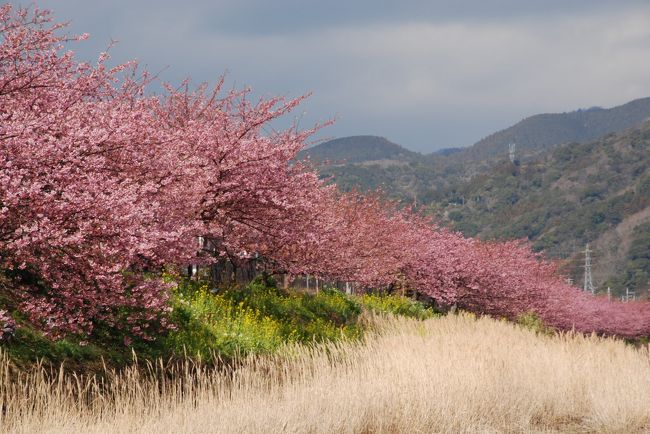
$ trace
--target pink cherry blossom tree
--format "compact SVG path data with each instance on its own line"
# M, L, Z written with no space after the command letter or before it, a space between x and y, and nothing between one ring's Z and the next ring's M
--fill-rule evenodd
M263 126L294 108L301 100L265 99L251 104L248 90L223 92L223 80L210 92L206 85L191 91L188 85L168 89L167 97L149 97L144 92L150 78L130 63L108 68L108 56L102 53L96 65L75 62L72 52L63 52L63 44L85 38L59 36L62 25L52 24L48 11L17 9L5 4L0 10L0 265L11 282L11 289L33 321L55 336L71 332L87 335L98 321L113 326L125 326L145 337L141 323L165 325L167 290L158 273L167 264L181 264L195 257L197 235L219 240L223 251L242 256L255 252L268 253L293 237L289 229L309 216L308 208L322 185L317 176L292 161L312 131L298 132L294 127L274 134L261 134Z
M301 131L294 127L269 133L265 129L271 121L292 111L303 99L270 98L253 101L249 89L224 91L222 78L213 89L203 85L191 90L189 83L167 88L165 96L148 96L145 89L151 78L132 63L109 67L106 53L93 65L76 61L63 45L86 38L61 36L63 25L53 24L47 11L0 7L0 266L11 294L34 322L55 337L66 333L89 334L97 323L124 328L141 337L149 337L152 326L166 326L168 288L159 275L164 266L216 259L197 251L198 236L212 240L216 257L247 258L256 253L277 271L355 282L360 287L386 287L395 283L426 293L443 306L456 306L481 314L513 319L530 311L555 328L631 337L650 336L650 303L611 303L565 284L554 264L532 253L528 245L518 242L490 243L464 237L441 227L414 211L383 200L380 194L339 193L333 185L326 185L309 166L295 161L314 129ZM11 324L8 315L0 310L0 326Z

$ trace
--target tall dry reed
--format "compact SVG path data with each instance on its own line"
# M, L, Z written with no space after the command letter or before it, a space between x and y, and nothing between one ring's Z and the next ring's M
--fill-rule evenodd
M234 369L210 369L187 362L182 366L139 366L120 373L108 373L103 379L48 372L44 369L18 374L4 359L0 376L0 399L3 431L21 433L55 432L109 433L132 432L160 433L223 432L232 433L331 432L627 432L650 432L650 358L648 348L633 348L620 341L575 335L539 336L518 326L485 318L452 315L422 322L403 319L378 319L376 332L369 336L364 344L341 343L315 347L287 347L281 356L246 358Z

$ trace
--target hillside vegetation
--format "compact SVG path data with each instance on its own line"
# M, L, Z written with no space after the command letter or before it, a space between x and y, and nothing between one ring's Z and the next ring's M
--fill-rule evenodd
M650 371L648 348L636 349L620 341L575 335L545 336L499 320L450 315L422 321L376 317L373 331L361 345L345 341L313 348L300 345L285 346L283 356L260 356L244 358L235 370L211 370L195 364L164 371L164 364L134 367L120 374L114 373L102 381L95 377L56 376L52 378L40 370L16 376L4 360L0 370L0 401L4 406L2 430L15 433L152 433L231 433L288 432L293 433L500 432L646 432L650 427L647 403L650 399Z
M498 164L491 170L459 185L447 202L436 207L438 215L450 222L451 226L467 235L490 239L526 238L532 241L536 250L543 250L549 256L567 260L567 269L576 281L580 281L582 251L588 242L596 252L594 272L603 292L608 284L618 292L629 286L632 290L647 288L650 254L648 235L650 212L650 123L634 129L587 143L572 143L558 147L529 162L513 164L506 160ZM451 200L459 196L463 198L462 202Z

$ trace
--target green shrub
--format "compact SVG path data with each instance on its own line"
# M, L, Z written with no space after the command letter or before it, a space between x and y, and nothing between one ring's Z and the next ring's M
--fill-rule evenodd
M402 296L394 295L372 294L365 294L357 297L358 302L368 309L375 312L384 313L420 319L425 319L433 317L439 314L428 308L421 303Z
M94 344L82 342L71 338L54 341L25 324L17 328L14 338L8 343L3 343L1 347L12 360L20 366L25 366L40 361L48 363L57 364L64 362L71 364L86 363L96 361L100 361L101 357L113 359L118 359L121 355L111 349L104 349Z
M183 282L174 294L172 319L176 325L176 330L171 331L163 340L168 351L176 355L186 355L208 358L215 354L231 357L237 354L274 352L283 342L280 323L270 317L262 315L253 309L246 307L244 303L229 299L223 295L214 294L209 291L206 283L197 287L193 282Z
M361 310L360 305L340 292L332 290L322 291L318 294L286 293L258 279L243 288L230 288L215 294L208 290L208 285L189 281L181 282L173 297L173 319L178 328L163 339L170 352L180 355L184 353L208 358L215 352L227 358L236 354L276 352L284 343L299 342L319 342L347 338L359 338L363 332L356 323Z
M546 326L543 322L538 315L533 312L527 312L520 315L517 319L517 323L525 328L533 331L536 333L548 335L553 334L553 330Z

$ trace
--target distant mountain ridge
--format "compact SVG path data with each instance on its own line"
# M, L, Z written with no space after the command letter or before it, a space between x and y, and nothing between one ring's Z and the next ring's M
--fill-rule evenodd
M610 108L594 107L562 113L547 113L530 116L507 128L496 132L484 138L467 148L446 148L435 151L425 156L419 153L411 151L383 137L371 135L360 135L337 138L304 150L299 155L299 159L309 158L316 164L327 161L331 164L357 164L378 161L391 161L410 162L425 158L434 161L440 159L448 160L447 164L458 164L481 163L507 154L509 143L516 143L517 155L530 156L559 145L575 142L584 143L598 138L610 133L617 133L639 125L650 119L650 97L634 100L622 105Z
M317 163L328 161L333 164L355 164L376 161L392 160L401 161L411 161L421 155L392 142L383 137L368 135L360 135L334 139L304 150L299 154L299 159L304 159L308 156L311 161Z
M492 134L477 142L472 146L454 155L455 157L473 161L482 160L506 154L509 143L515 143L518 151L525 153L536 153L557 145L575 142L582 143L597 139L609 133L617 133L641 124L650 118L650 97L634 100L622 105L607 109L595 107L564 113L548 113L531 116L510 127Z

